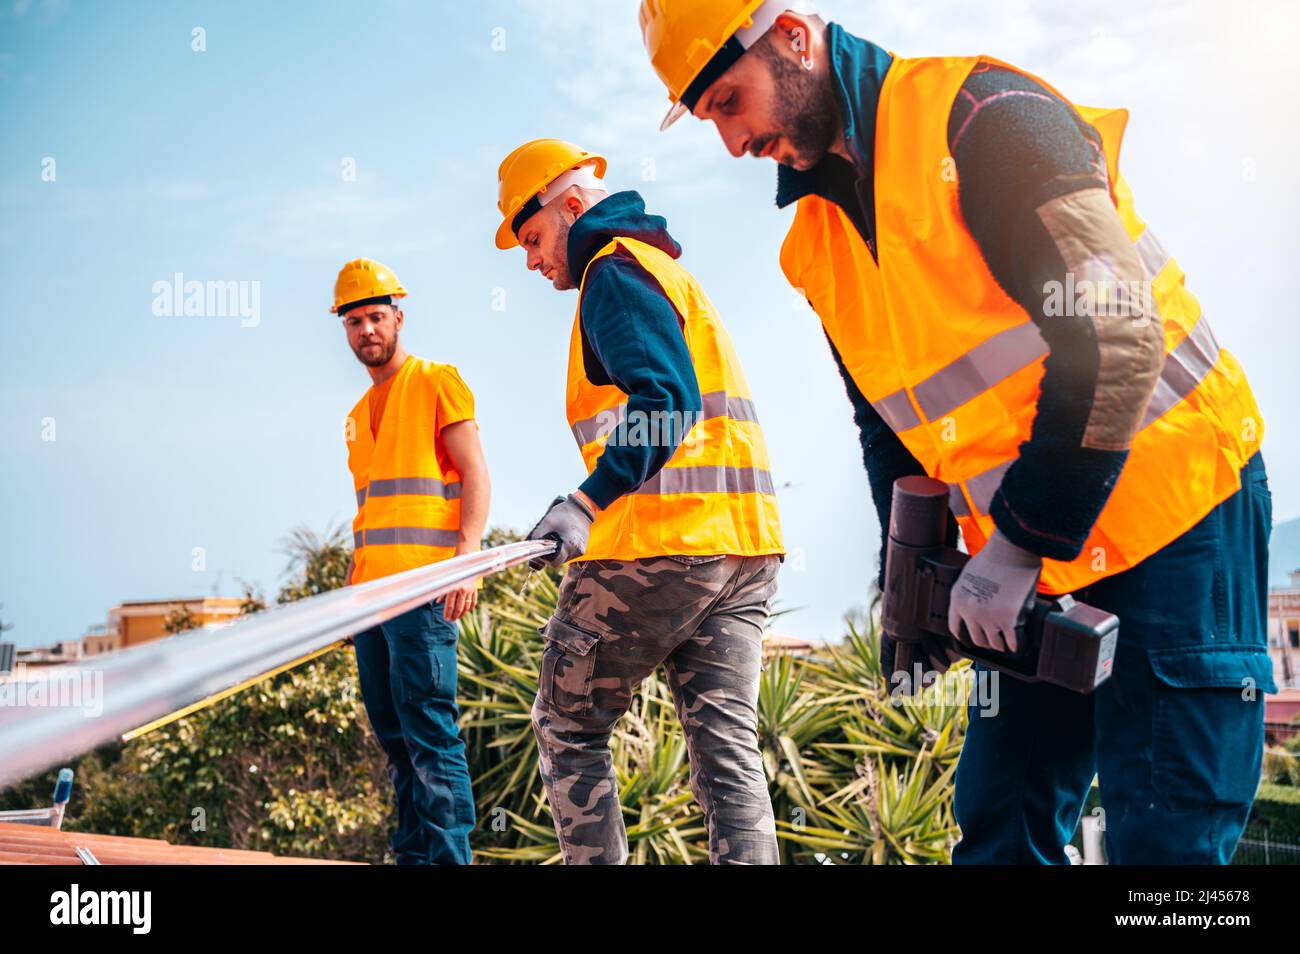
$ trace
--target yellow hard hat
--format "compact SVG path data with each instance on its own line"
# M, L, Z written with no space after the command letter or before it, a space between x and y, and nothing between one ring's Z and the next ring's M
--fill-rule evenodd
M695 105L702 93L768 30L783 11L802 9L800 0L641 0L639 20L645 46L653 68L667 88L672 107L661 125L661 130L667 128Z
M344 264L337 277L334 290L334 305L331 311L341 315L351 306L369 302L373 299L389 296L396 298L404 297L408 294L393 271L379 262L369 259L356 259Z
M604 178L607 166L606 157L588 152L573 144L562 140L548 138L534 140L517 148L504 159L498 170L499 188L498 208L504 218L496 232L496 246L503 251L519 245L515 229L542 208L542 198L551 184L562 175L581 166L592 164L595 178Z

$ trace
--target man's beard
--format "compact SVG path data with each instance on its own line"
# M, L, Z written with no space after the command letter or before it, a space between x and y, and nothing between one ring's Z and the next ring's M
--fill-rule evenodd
M551 260L556 263L556 276L552 284L556 290L563 291L571 290L577 287L570 271L567 252L568 241L572 225L561 215L557 221L556 232L556 237L552 247Z
M841 122L831 85L826 77L820 78L767 45L771 40L766 40L757 48L772 75L776 97L773 109L775 122L786 139L797 163L806 169L820 162L830 150L840 129ZM767 146L767 142L760 142L759 151Z
M397 339L395 338L390 342L386 343L380 342L381 346L378 353L373 353L369 356L363 354L364 344L353 351L359 360L368 367L381 367L389 362L395 354L397 347Z

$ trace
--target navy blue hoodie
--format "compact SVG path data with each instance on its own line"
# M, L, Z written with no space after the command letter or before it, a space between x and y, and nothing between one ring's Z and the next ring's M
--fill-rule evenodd
M659 442L627 441L626 423L612 434L590 477L579 487L602 509L637 488L662 469L702 411L702 401L693 363L684 338L682 320L660 284L631 254L621 249L594 262L581 291L580 318L584 364L587 377L596 385L614 385L629 395L626 421L663 420L683 422L684 428L663 428ZM683 251L667 230L665 218L646 214L643 199L635 190L612 194L585 212L571 227L568 242L568 260L572 280L578 284L597 253L615 237L627 237L652 245L676 259Z

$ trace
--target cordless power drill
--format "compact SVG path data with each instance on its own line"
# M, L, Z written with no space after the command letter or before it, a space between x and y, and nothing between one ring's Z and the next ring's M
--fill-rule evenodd
M949 512L949 484L922 475L900 478L894 485L887 545L881 617L883 632L897 642L894 670L910 673L927 643L940 651L950 647L959 654L1026 682L1045 682L1087 695L1111 676L1119 625L1118 617L1073 600L1069 595L1044 599L1031 589L1016 628L1016 652L1002 652L980 648L965 638L954 639L947 625L951 592L969 556L944 544Z

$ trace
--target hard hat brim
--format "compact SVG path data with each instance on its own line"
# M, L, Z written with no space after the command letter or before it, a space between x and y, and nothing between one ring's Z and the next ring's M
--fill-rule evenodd
M690 111L684 104L679 101L673 104L661 123L658 131L663 132L673 125L686 114Z
M330 309L331 313L341 316L345 315L347 311L357 307L367 299L363 299L359 301L345 302L338 303ZM389 297L393 299L401 299L407 297L408 293L400 285L397 290L376 297Z
M496 232L495 241L496 247L500 250L508 250L517 247L520 243L512 228L512 219L504 219L500 224Z

